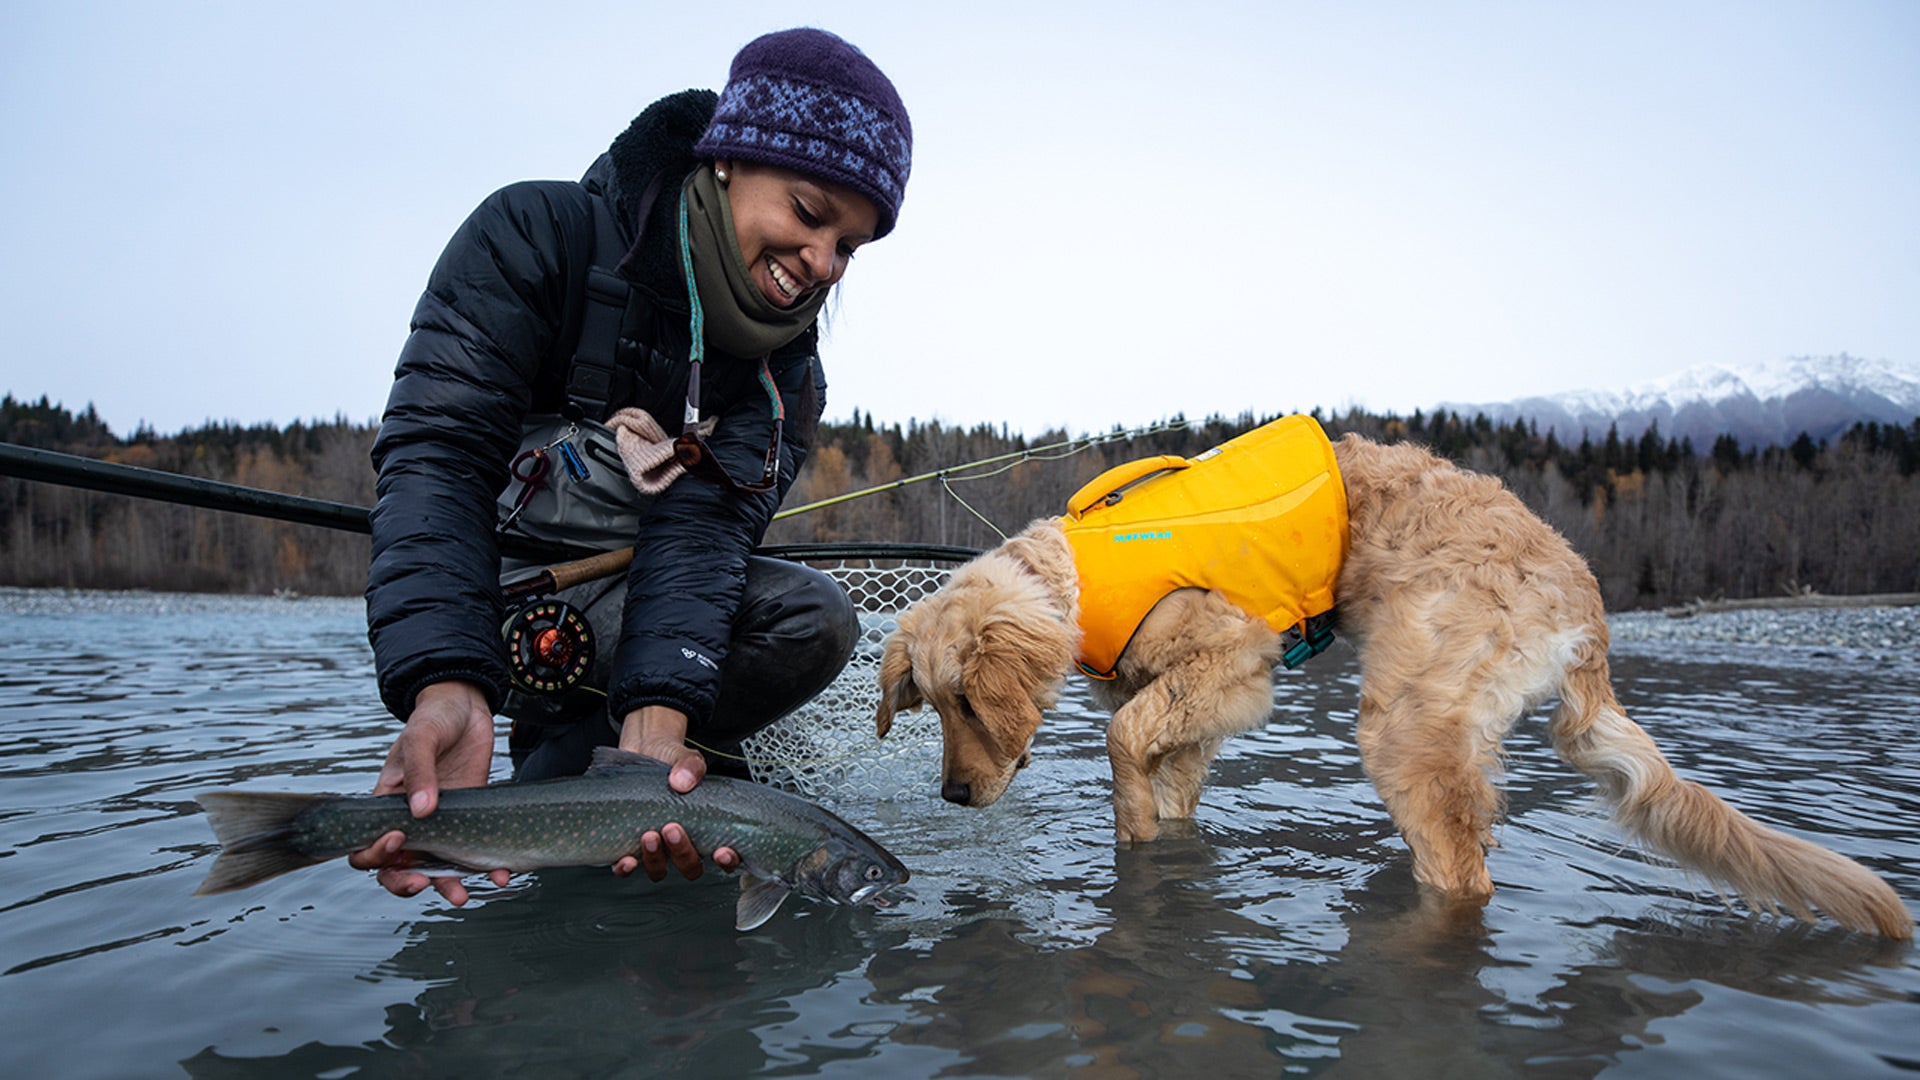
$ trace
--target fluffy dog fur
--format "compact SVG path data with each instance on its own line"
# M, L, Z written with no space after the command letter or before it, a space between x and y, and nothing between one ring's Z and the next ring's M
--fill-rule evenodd
M1908 939L1914 921L1890 886L1863 867L1822 847L1762 826L1672 770L1646 733L1623 714L1609 682L1607 626L1597 584L1579 555L1495 479L1461 470L1414 445L1380 445L1349 434L1334 445L1350 505L1350 554L1336 582L1340 630L1358 649L1363 672L1357 738L1366 771L1412 851L1416 879L1451 898L1482 903L1494 888L1484 860L1502 804L1496 785L1500 744L1513 721L1557 692L1549 733L1560 757L1595 779L1623 826L1642 841L1770 911L1783 907L1810 920L1815 909L1850 927ZM945 588L903 614L883 653L876 728L884 737L896 712L930 704L939 712L943 735L942 797L964 806L988 806L1004 793L1074 663L1078 637L1076 568L1058 519L1044 519L954 573ZM1153 840L1161 819L1191 818L1210 762L1227 736L1264 724L1270 713L1279 636L1211 591L1187 589L1170 594L1152 611L1120 658L1115 681L1093 683L1096 697L1113 712L1108 732L1116 832L1122 842Z

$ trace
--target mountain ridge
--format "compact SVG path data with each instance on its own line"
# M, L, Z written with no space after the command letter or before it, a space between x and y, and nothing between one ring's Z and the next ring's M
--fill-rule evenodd
M1743 446L1786 445L1804 433L1816 441L1831 441L1859 422L1907 425L1920 418L1920 364L1842 355L1793 357L1738 367L1721 364L1700 365L1622 390L1588 389L1488 403L1443 402L1435 408L1470 416L1483 413L1496 422L1532 421L1543 435L1551 429L1562 443L1602 437L1614 426L1622 436L1638 438L1653 423L1667 438L1688 439L1703 452L1722 435L1732 435Z

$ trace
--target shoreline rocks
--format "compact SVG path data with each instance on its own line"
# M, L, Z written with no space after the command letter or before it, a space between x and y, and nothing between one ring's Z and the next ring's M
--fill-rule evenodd
M1782 607L1774 606L1698 612L1681 618L1660 611L1619 613L1609 616L1610 633L1615 644L1674 643L1710 643L1753 645L1855 652L1874 659L1920 663L1920 607L1904 606L1842 607Z

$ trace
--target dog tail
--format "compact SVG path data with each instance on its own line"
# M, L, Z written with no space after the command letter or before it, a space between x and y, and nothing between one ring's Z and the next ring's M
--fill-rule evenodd
M1759 824L1699 784L1679 778L1645 731L1623 714L1614 695L1604 658L1591 658L1568 671L1549 732L1561 758L1595 779L1623 827L1648 845L1741 895L1758 908L1775 913L1782 907L1811 922L1816 909L1848 927L1902 940L1911 938L1915 920L1890 885L1865 867L1828 849Z

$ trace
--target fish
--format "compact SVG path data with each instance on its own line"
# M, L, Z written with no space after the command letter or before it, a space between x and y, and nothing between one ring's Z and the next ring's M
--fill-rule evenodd
M641 833L677 820L708 852L725 845L739 853L741 890L736 905L736 930L750 931L765 923L793 892L846 906L891 907L890 891L910 878L909 870L881 845L837 816L802 797L763 785L711 775L686 794L671 791L668 766L632 752L601 746L585 775L442 791L434 814L415 820L403 794L358 796L226 790L197 796L221 849L195 896L237 890L362 849L390 830L405 831L407 849L454 869L477 872L500 868L516 871L579 865L610 865L626 855L639 856Z

